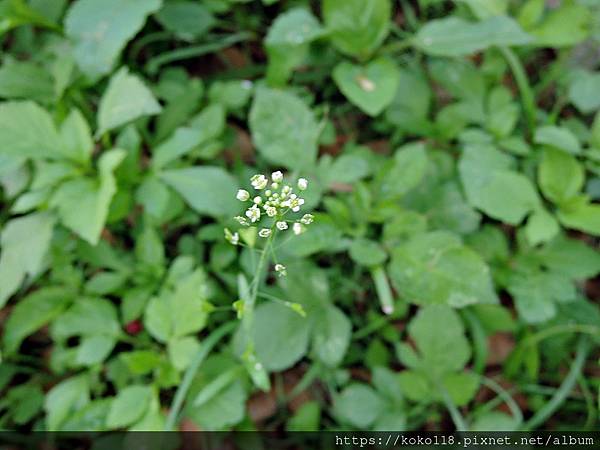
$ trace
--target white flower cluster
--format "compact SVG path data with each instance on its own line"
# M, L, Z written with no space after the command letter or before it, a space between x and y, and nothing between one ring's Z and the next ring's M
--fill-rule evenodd
M294 235L301 235L314 220L314 215L305 213L300 219L291 220L284 217L289 213L299 213L306 200L297 195L292 187L284 182L284 177L281 171L271 173L271 179L261 174L254 175L250 180L252 186L255 190L260 191L259 195L253 196L247 191L243 189L238 190L236 197L240 202L252 202L247 208L244 215L235 217L240 224L247 227L260 225L257 235L262 238L270 238L278 231L283 232L291 228ZM225 228L225 239L233 245L238 245L240 241L239 232L233 232ZM300 192L308 189L308 182L304 177L297 180L297 187ZM285 276L287 272L285 265L276 263L274 267L276 273L280 276Z
M310 214L305 214L300 220L285 220L284 217L289 211L297 213L306 201L295 193L293 187L284 183L284 177L281 171L271 173L271 181L263 174L254 175L250 180L252 187L258 191L263 191L264 197L260 195L252 197L250 193L242 188L238 190L236 197L239 201L252 203L245 212L245 216L234 217L242 226L249 226L259 223L265 216L273 220L270 226L261 228L258 233L261 238L269 238L275 230L284 231L290 228L289 222L292 230L295 235L303 233L308 225L313 221L314 217ZM297 182L298 191L305 191L308 187L308 181L304 178L300 178ZM233 240L226 237L229 242L236 245L235 234L229 233L233 236Z

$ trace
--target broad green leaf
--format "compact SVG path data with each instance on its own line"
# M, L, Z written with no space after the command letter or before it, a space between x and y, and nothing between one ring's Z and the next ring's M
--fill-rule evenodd
M384 408L384 403L381 397L370 386L360 383L353 383L347 387L335 398L333 408L335 413L341 420L350 424L360 429L365 429L373 424Z
M322 35L323 31L317 19L307 10L303 8L294 8L278 16L272 24L264 41L269 58L269 64L267 70L267 79L271 85L280 85L285 83L295 68L302 63L308 52L309 43Z
M535 39L534 43L541 47L567 47L572 46L586 39L590 33L592 26L592 14L590 10L583 5L573 2L564 2L560 7L551 9L541 23L528 31Z
M84 164L88 164L94 147L94 144L88 123L79 110L73 109L67 117L60 127L60 133L62 144L63 154L76 163Z
M72 3L65 17L65 32L74 44L74 52L77 63L81 70L91 79L96 79L110 72L120 53L130 39L134 37L144 24L148 15L158 10L162 4L162 0L78 0Z
M387 0L322 0L322 15L332 43L339 51L345 54L365 59L376 50L388 35L391 16L391 2Z
M90 399L90 390L89 381L87 375L79 375L67 379L54 386L47 394L45 399L44 408L46 412L46 429L49 431L60 431L63 423L72 415L89 403Z
M130 74L127 68L122 68L111 78L107 88L100 101L98 112L98 128L97 135L101 135L110 130L117 128L143 116L154 115L160 113L162 108L154 97L152 93L145 85L141 79L134 75Z
M170 292L163 292L158 296L151 299L145 311L144 323L150 334L159 341L165 343L172 338L177 338L200 331L206 325L207 315L207 284L206 276L200 268L178 279L174 289Z
M193 41L205 35L216 22L209 8L201 3L189 1L172 1L165 4L158 12L155 16L158 22L166 29L172 32L179 38L188 41Z
M396 199L407 193L421 182L426 173L428 162L428 158L425 145L421 143L412 143L403 146L395 152L393 161L387 164L377 176L374 183L379 200L385 200Z
M20 301L12 310L5 325L3 337L3 344L6 354L10 354L19 349L22 340L49 322L61 313L73 299L73 294L64 288L54 287L45 287L32 293Z
M114 175L114 170L121 162L125 156L125 151L118 149L114 149L103 153L98 162L98 178L83 177L70 180L61 184L53 195L50 201L51 206L57 208L59 217L62 223L92 245L97 245L102 230L105 224L111 202L116 190L116 181Z
M492 46L510 46L527 44L531 42L531 37L521 29L517 22L506 16L496 16L477 22L470 22L457 17L451 17L429 21L420 29L415 38L414 44L425 53L437 56L463 56L484 50Z
M514 274L509 281L508 290L514 298L515 304L520 317L525 321L529 323L540 323L548 320L555 316L557 310L555 302L567 302L575 300L577 294L573 285L565 275L559 273L539 272L537 273Z
M2 0L0 3L0 35L18 26L31 24L48 28L58 32L61 28L53 22L49 20L28 4L23 0Z
M239 367L239 363L230 357L223 354L217 354L209 357L202 365L192 384L188 396L187 406L184 412L186 417L188 417L203 430L222 430L237 424L244 418L246 411L246 394L244 386L240 378L234 380L219 390L200 406L194 406L193 401L199 394L203 390L216 379L223 374Z
M51 334L54 339L60 341L64 341L73 336L87 336L104 335L116 338L120 332L120 325L118 321L116 307L109 301L104 299L94 298L80 298L65 312L58 317L51 325Z
M345 96L362 110L372 116L377 116L393 101L399 82L399 72L397 67L391 60L384 58L379 58L362 67L345 61L338 64L333 71L333 77L336 83Z
M479 255L461 243L455 235L444 231L437 231L417 235L393 250L389 271L390 276L398 292L409 301L418 304L444 304L456 307L461 307L476 303L495 303L497 300L489 269Z
M321 407L317 401L312 400L305 403L297 409L291 417L287 421L286 426L286 430L292 432L310 431L317 432L319 429L319 425L321 418Z
M233 80L229 81L216 81L211 84L208 94L209 99L212 104L219 104L229 110L236 110L245 106L250 98L253 91L253 83L247 80Z
M479 389L480 377L478 374L470 372L465 372L461 373L450 373L445 375L442 381L443 386L457 406L464 406L471 401Z
M490 145L468 145L463 152L459 164L460 175L467 199L471 205L479 209L491 217L512 224L519 224L530 211L538 209L541 201L530 179L512 169L512 159Z
M67 418L62 427L65 430L85 430L89 432L97 431L101 432L106 430L106 418L112 403L112 398L103 398L101 399L93 400Z
M202 136L203 132L200 130L192 128L183 127L177 129L169 139L159 145L153 152L152 165L155 169L159 170L171 162L186 154L199 145L202 141Z
M61 151L61 143L59 134L55 127L51 117L46 111L31 101L11 102L0 103L0 153L9 156L32 158L59 158Z
M328 305L315 317L312 334L312 347L318 358L324 363L329 366L334 367L340 364L344 357L350 343L352 326L350 321L346 315L339 309L333 306Z
M584 114L588 114L593 112L600 108L600 73L583 72L576 77L569 86L568 93L569 100Z
M185 336L185 337L173 339L168 342L168 352L170 361L177 370L181 371L186 369L200 349L200 344L196 338L192 336Z
M235 197L237 182L230 174L220 167L202 166L162 171L159 176L167 184L182 196L193 209L200 213L215 217L232 216L239 210L239 203Z
M111 404L106 421L106 425L108 429L115 429L127 427L135 423L146 411L151 400L152 394L152 388L148 386L137 385L133 385L127 387L120 391Z
M385 118L390 122L401 129L408 132L420 134L426 132L429 126L427 119L431 104L432 94L431 89L424 74L420 71L408 70L404 68L400 68L398 85L395 95L385 113Z
M558 234L560 230L560 227L556 219L549 213L542 209L535 212L529 216L525 229L525 233L528 241L531 245L535 246L541 243L548 242Z
M471 425L470 430L477 432L486 432L517 431L520 424L512 417L505 413L498 411L493 411L480 415Z
M50 103L55 99L54 83L52 77L43 68L32 62L25 61L23 62L4 63L0 69L0 98L15 99L26 99L44 103Z
M17 291L25 278L37 276L44 266L44 258L49 248L55 221L54 216L48 213L36 213L10 220L4 227L0 236L1 251L0 256L0 308L4 306L9 297Z
M293 94L287 92L263 88L259 88L256 93L249 117L249 122L253 141L261 155L268 161L273 164L281 165L288 168L301 170L312 166L316 158L319 129L313 113L304 102Z
M575 155L580 154L581 152L581 147L575 135L567 128L547 125L539 128L535 131L534 142L537 143L553 147Z
M552 148L545 148L542 160L539 166L538 175L538 180L541 190L545 197L557 204L561 204L575 197L582 189L585 179L585 171L583 167L574 156L563 151Z
M377 242L366 239L356 239L351 243L349 250L350 256L354 262L363 266L372 267L383 263L388 258L384 250Z
M469 359L471 354L469 343L464 334L464 328L459 315L452 309L445 305L432 305L421 309L410 323L407 331L416 345L423 370L427 372L434 380L448 373L462 370Z
M278 303L264 303L255 308L252 338L255 352L258 359L268 371L279 371L289 368L302 358L307 353L310 335L310 329L308 319L302 317L291 309ZM237 353L242 354L246 348L246 339L240 330L235 338Z
M559 236L539 250L538 257L543 265L554 272L561 273L573 279L581 280L594 277L600 272L600 251L587 245L581 240L570 239L564 236Z
M563 206L558 212L558 218L566 227L576 229L595 236L600 236L600 205L589 203L584 199L576 199L572 204Z

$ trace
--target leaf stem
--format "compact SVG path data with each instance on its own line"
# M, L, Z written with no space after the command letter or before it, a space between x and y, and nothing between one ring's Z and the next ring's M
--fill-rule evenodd
M201 346L186 372L183 379L176 392L166 421L165 428L166 431L173 431L185 398L193 380L200 366L210 352L221 339L234 330L236 322L227 322L214 330L201 344Z
M521 62L514 52L508 47L501 46L499 49L510 67L517 85L520 92L527 123L527 127L530 135L534 133L536 122L536 104L534 95L528 80L526 72Z
M438 388L442 395L443 401L447 409L456 428L456 431L468 431L469 428L465 420L452 399L445 387L440 383Z

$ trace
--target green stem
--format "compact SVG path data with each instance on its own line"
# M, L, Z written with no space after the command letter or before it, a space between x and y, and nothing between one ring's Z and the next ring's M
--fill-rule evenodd
M530 85L524 68L519 59L510 48L501 46L499 49L503 55L510 67L517 85L520 92L527 123L528 130L531 136L534 131L536 123L536 104L534 95Z
M504 388L494 380L488 377L482 376L481 379L482 384L495 391L498 395L506 404L510 410L513 417L517 424L519 425L523 422L523 418L521 410L512 397Z
M371 269L371 273L379 300L382 311L387 315L393 314L394 310L394 306L392 293L390 288L388 282L385 271L383 266L377 266Z
M254 315L254 308L259 288L263 275L264 268L267 263L274 232L272 231L262 251L253 280L251 283L250 294L248 298L244 300L244 315L242 320L242 324L249 340L252 335L252 330Z
M182 48L167 52L162 53L148 61L146 65L146 71L151 74L155 74L163 65L182 60L194 58L207 54L215 52L251 38L251 34L243 32L220 38L214 42Z
M464 431L468 431L468 425L449 394L445 388L440 384L439 389L442 395L443 401L445 405L458 432Z
M237 322L227 322L216 329L201 343L201 347L188 368L181 383L176 392L166 421L165 428L166 431L173 431L184 401L192 382L200 366L210 352L221 339L234 330Z
M574 387L581 372L583 367L590 347L589 340L585 337L581 337L578 343L575 358L567 375L554 395L542 408L535 413L533 417L526 422L522 428L522 431L527 431L535 429L546 421L564 402Z

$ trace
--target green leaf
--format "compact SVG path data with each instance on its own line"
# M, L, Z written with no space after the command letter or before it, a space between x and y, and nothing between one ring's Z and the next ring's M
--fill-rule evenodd
M162 109L150 90L144 84L141 79L134 75L129 74L128 69L124 67L117 72L110 80L109 84L100 101L98 112L98 128L97 135L99 136L110 130L117 128L143 116L154 115L160 113Z
M258 88L249 116L249 122L253 141L262 156L271 163L289 168L301 170L312 166L316 159L319 128L312 112L304 102L291 93L264 88Z
M133 424L142 417L149 405L152 395L152 388L148 386L136 385L126 387L120 391L111 404L106 421L106 428L113 429L123 428Z
M114 170L125 157L125 150L113 149L102 154L98 163L99 176L97 179L86 177L82 177L70 180L61 184L53 195L50 201L51 207L57 208L59 217L63 224L92 245L97 245L102 230L105 224L112 199L116 191L116 181L114 175Z
M52 77L41 67L34 63L27 61L22 62L4 63L0 69L0 97L10 99L27 99L43 103L50 103L55 99L54 83Z
M44 325L50 322L62 312L73 299L73 294L64 288L54 287L45 287L32 293L20 301L16 305L12 310L4 327L3 343L6 354L10 354L18 350L24 338L35 332Z
M522 45L530 43L532 39L513 19L506 16L496 16L477 22L470 22L457 17L451 17L429 21L420 29L415 38L414 45L427 54L438 56L464 56L487 49L492 46L505 46Z
M418 350L422 368L434 379L441 377L446 374L462 370L472 354L464 332L464 327L458 314L452 309L445 305L431 305L420 309L416 316L410 323L408 327L408 333L415 343Z
M86 336L103 335L117 337L120 332L120 325L118 321L116 307L109 301L104 299L94 298L80 298L64 313L59 316L52 324L51 329L51 334L53 338L60 341L64 341L73 336Z
M391 16L391 4L389 0L324 0L322 4L322 13L332 44L343 53L365 59L376 50L388 35Z
M563 2L560 7L552 9L544 18L542 23L529 30L530 34L535 37L535 44L541 47L567 47L572 46L586 39L590 33L592 19L593 15L590 10L583 5L573 2Z
M419 71L400 68L398 85L395 95L385 113L385 118L394 125L405 131L420 134L427 131L429 125L427 119L431 104L432 92L424 74Z
M379 200L385 200L396 199L407 193L418 185L422 180L425 175L428 164L428 158L425 145L421 143L413 143L405 145L397 150L394 155L394 159L392 164L388 164L380 171L375 180L375 187Z
M450 373L445 376L442 381L443 386L451 397L456 406L464 406L471 401L479 389L480 377L477 373L467 372L465 373Z
M352 326L350 321L346 315L339 309L333 306L328 305L315 317L312 334L312 347L317 356L322 362L331 367L339 365L343 359L350 343Z
M575 300L577 294L573 285L563 274L538 272L534 273L514 274L509 281L508 290L514 299L516 307L520 317L527 323L541 323L550 319L556 315L556 302L565 302Z
M459 172L465 191L467 199L471 205L479 209L491 217L512 224L519 224L529 212L538 209L540 205L540 199L530 180L518 172L511 170L512 160L509 156L500 152L492 146L481 144L477 145L468 145L463 152L459 164Z
M122 50L130 39L134 37L144 24L148 15L158 10L162 4L162 0L78 0L72 3L65 17L65 32L74 44L74 53L78 66L89 78L94 79L98 78L109 73Z
M219 377L233 369L239 369L239 363L230 357L223 354L209 356L203 364L193 382L189 392L187 406L184 412L192 421L204 430L221 430L239 423L244 417L246 409L246 393L241 378L233 379L226 386L222 386L199 406L194 406L193 401L202 391Z
M572 155L553 148L546 148L543 153L543 157L538 170L538 180L541 190L545 197L557 204L563 204L577 195L582 189L585 179L585 171L582 165Z
M312 431L315 432L319 430L319 424L321 420L321 409L319 403L316 401L308 401L298 408L293 415L287 421L286 426L286 430L290 432Z
M94 144L88 123L79 110L73 109L61 125L60 129L60 133L63 149L63 154L73 161L82 164L87 165L89 161L94 148Z
M170 138L161 144L154 150L152 160L152 165L155 169L159 170L171 162L186 154L199 145L202 141L202 131L197 129L183 127L177 129Z
M171 292L164 292L160 295L151 299L145 311L144 323L149 332L153 337L161 342L166 342L172 338L182 337L188 334L194 333L204 328L208 316L207 309L206 275L200 268L178 280L175 289Z
M48 213L35 213L29 215L10 220L4 227L0 236L0 242L2 250L0 257L0 308L4 306L9 297L17 291L25 278L37 276L44 266L44 258L49 248L55 221L54 216Z
M0 154L30 158L59 158L61 151L61 143L59 135L49 114L35 103L28 101L22 102L10 102L0 103Z
M371 116L377 116L393 101L399 82L399 72L397 66L390 60L386 58L378 58L363 66L356 65L345 61L338 64L333 71L333 77L339 88L350 101Z
M90 392L89 381L87 375L79 375L65 380L56 385L47 393L44 405L46 413L46 427L47 431L60 431L63 423L72 415L89 403L90 399Z
M170 361L177 370L181 371L186 369L200 349L200 344L196 338L192 336L187 336L185 337L173 339L168 342L168 352Z
M595 236L600 236L600 205L589 203L584 199L577 198L572 204L562 206L558 213L558 217L562 224L567 227L582 231Z
M480 20L495 16L502 15L506 13L508 5L508 0L456 0L457 2L461 2L467 4L470 8L474 15Z
M588 114L593 112L600 108L600 73L583 72L576 77L569 86L568 93L569 100L574 104L581 113Z
M173 1L165 4L155 16L158 22L166 29L170 31L182 40L193 41L205 35L214 25L216 21L209 8L201 3L189 1Z
M569 129L561 127L551 126L544 126L538 128L535 133L534 140L535 143L541 144L553 147L575 155L580 154L581 152L581 147L577 138Z
M351 243L349 250L350 256L354 262L364 266L371 267L381 264L387 259L387 255L381 246L377 242L366 239L356 239Z
M262 303L255 309L252 336L255 352L258 359L268 371L279 371L289 368L302 358L307 352L310 334L310 328L307 320L291 309L278 303ZM239 354L243 353L246 348L246 340L241 331L239 331L234 342Z
M529 216L525 229L525 233L528 241L531 245L535 246L541 243L548 242L558 234L560 230L560 227L557 221L551 214L544 210L538 210Z
M308 52L310 42L321 36L323 31L318 21L310 12L303 8L294 8L278 16L270 27L264 42L268 53L269 63L267 70L267 79L270 85L283 85L291 75L293 70L303 62Z
M239 209L239 203L235 198L237 182L231 175L221 168L208 166L190 167L160 172L160 178L183 197L191 207L199 213L214 217L233 216Z
M445 304L455 307L461 307L476 303L495 303L497 300L489 269L479 255L461 243L455 235L444 231L417 234L400 246L394 249L388 272L398 292L409 301L418 304Z
M573 279L581 280L594 277L600 272L600 253L595 249L587 245L581 240L570 239L564 236L559 236L538 251L538 255L541 263L546 267L554 272L561 273Z
M371 425L384 409L384 403L380 396L368 385L360 383L353 383L347 387L335 398L333 407L335 413L341 420L350 424L360 429L365 429Z

